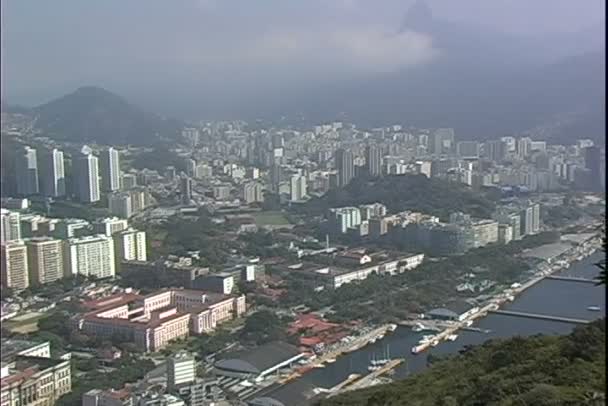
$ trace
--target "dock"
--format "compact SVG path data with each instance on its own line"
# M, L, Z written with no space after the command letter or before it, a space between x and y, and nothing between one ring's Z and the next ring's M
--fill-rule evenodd
M579 277L559 276L554 275L550 275L545 278L549 279L563 281L574 282L587 283L596 284L599 282L598 280Z
M483 329L476 327L465 327L467 326L461 328L465 331L477 332L485 334L487 334L491 333L491 330L487 329Z
M334 396L340 392L343 392L352 390L361 389L370 386L371 382L390 371L394 369L402 363L404 362L404 359L395 359L390 361L380 369L369 374L359 379L354 379L350 385L345 385L340 388L341 390L336 391L331 393L328 397Z
M570 318L558 316L553 316L540 314L521 312L516 311L500 310L493 310L492 313L510 316L522 317L536 319L554 321L576 324L587 324L591 322L589 320Z

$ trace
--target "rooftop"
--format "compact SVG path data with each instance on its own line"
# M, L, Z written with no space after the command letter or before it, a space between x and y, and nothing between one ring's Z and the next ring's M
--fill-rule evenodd
M296 356L301 352L294 346L284 342L277 341L265 344L255 349L246 351L242 351L230 354L215 363L215 367L222 369L226 369L240 372L258 374L272 367Z

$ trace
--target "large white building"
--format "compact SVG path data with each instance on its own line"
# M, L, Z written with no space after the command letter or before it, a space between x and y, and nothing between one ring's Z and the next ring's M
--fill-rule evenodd
M57 149L53 149L45 155L43 164L42 165L41 181L42 191L45 196L54 197L58 197L65 196L66 192L66 184L64 166L64 159L63 152Z
M36 149L30 148L29 146L25 146L21 154L17 155L16 164L17 192L20 195L32 195L39 193L38 166Z
M82 155L78 157L74 160L73 169L75 180L75 186L76 196L79 201L87 203L96 202L100 200L99 171L98 158L93 155L88 148L83 148Z
M12 212L8 210L4 209L0 209L0 217L1 221L0 226L1 227L0 234L0 243L4 243L7 242L21 239L21 235L20 214L17 212Z
M9 243L0 245L0 265L2 286L13 289L22 290L29 287L27 248L23 241L14 241Z
M177 386L193 382L196 377L196 362L194 356L187 353L182 352L168 358L166 366L167 366L167 386L169 390L175 389Z
M102 185L104 191L116 191L120 189L120 184L121 176L119 160L119 152L110 146L108 149L103 151L100 157Z
M26 241L28 258L29 273L31 285L40 285L52 282L62 278L64 270L63 251L63 241L46 237L36 238Z
M115 256L113 238L102 235L95 236L87 236L79 238L71 238L66 241L64 258L66 275L74 275L78 274L89 277L93 276L99 279L115 276Z
M108 200L109 210L111 214L118 216L125 219L130 217L133 213L132 200L130 192L120 192L108 195Z
M146 240L146 232L132 229L128 229L123 231L118 232L114 237L116 250L115 249L115 254L118 260L139 261L147 261Z
M305 176L299 175L293 175L290 180L290 201L300 201L304 199L307 195L307 181Z
M243 194L243 199L247 204L254 203L262 203L264 200L263 189L262 185L258 182L249 182L243 185L243 189L242 196Z
M112 218L106 218L96 221L93 225L93 232L96 234L102 234L107 236L111 236L117 233L127 229L129 226L127 220L114 217Z
M361 224L361 213L358 207L343 207L339 208L329 209L329 220L332 225L334 230L339 233L346 233L349 228L353 228Z

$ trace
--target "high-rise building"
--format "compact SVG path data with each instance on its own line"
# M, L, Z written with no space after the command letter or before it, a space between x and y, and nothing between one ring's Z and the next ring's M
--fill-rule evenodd
M123 172L122 176L122 180L121 189L124 190L128 190L137 186L137 176L134 174L128 173L124 174Z
M540 230L540 204L531 204L521 210L520 214L521 218L521 224L520 233L522 237L528 235L532 235L537 234Z
M258 182L248 182L243 185L242 193L243 199L247 204L256 203L262 203L264 200L263 189L262 185Z
M196 362L194 357L190 354L183 352L174 355L167 360L167 386L169 390L174 390L177 386L194 382L196 378Z
M185 176L180 179L180 191L182 204L187 205L191 204L192 196L192 181L189 177Z
M146 234L144 231L140 231L133 229L126 229L128 230L121 231L114 235L115 247L115 253L117 261L127 260L130 261L147 261Z
M64 262L65 264L65 275L74 275L78 274L89 277L104 278L115 276L115 258L113 238L102 235L96 235L68 239L65 244Z
M490 140L485 143L484 148L484 153L485 157L491 160L496 162L500 162L504 160L507 152L507 145L504 141L500 140Z
M197 168L197 164L196 160L189 158L185 160L186 172L186 174L191 177L196 177Z
M13 241L0 245L0 251L1 278L2 286L18 290L22 290L29 287L29 282L27 248L23 241Z
M16 157L15 166L16 164L17 193L21 195L34 195L39 193L39 189L38 166L36 149L30 148L29 146L25 146L20 154Z
M431 147L431 153L438 155L449 154L454 150L455 144L454 140L455 138L454 129L450 128L440 128L435 130L432 136L432 141L429 146Z
M520 159L524 159L528 157L531 151L531 146L532 140L527 137L523 137L517 140L517 155Z
M602 174L601 165L602 162L601 157L601 151L599 147L595 146L585 148L585 167L590 170L590 175L591 185L593 190L601 190L601 181L603 173Z
M41 285L53 282L62 278L64 274L63 251L63 241L47 237L30 239L26 241L28 257L28 261L30 281L31 285Z
M133 214L131 194L128 192L121 192L108 195L108 202L109 210L112 215L118 216L122 218L128 219Z
M373 145L366 146L365 154L367 170L370 176L376 177L382 175L382 153L381 149L377 146Z
M128 229L129 225L127 220L114 217L115 218L105 218L97 221L93 223L93 234L102 234L106 236L111 236L115 234L124 230Z
M53 149L44 154L41 164L41 184L42 192L45 196L52 197L58 197L65 196L66 192L66 184L64 168L64 159L63 152L57 149Z
M457 143L457 152L460 157L465 158L479 158L479 143L475 141L462 141Z
M119 158L119 152L111 146L101 153L100 160L102 187L104 191L111 192L119 190L120 186L121 176Z
M282 166L279 159L274 159L272 164L270 168L270 182L271 188L273 192L278 193L280 183L282 179Z
M338 187L344 187L348 185L354 176L354 157L351 151L343 149L338 149L335 154L335 166L337 170L337 177Z
M300 201L304 199L307 195L307 181L305 176L299 175L293 175L290 180L290 201Z
M0 211L1 226L0 235L0 243L6 243L12 241L21 239L21 234L20 213L16 212L12 212L8 210L2 208Z
M90 203L96 202L100 200L99 171L98 160L88 148L83 148L82 154L74 159L73 164L73 171L75 179L75 190L77 199L81 202Z

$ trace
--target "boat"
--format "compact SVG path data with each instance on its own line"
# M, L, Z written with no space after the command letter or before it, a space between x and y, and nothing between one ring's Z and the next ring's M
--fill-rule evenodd
M438 345L439 344L439 340L434 340L431 342L431 346L434 347Z
M599 311L601 310L600 306L588 306L587 309L589 311Z
M329 358L325 361L328 363L333 363L337 360L334 358Z
M411 348L411 353L413 354L417 354L425 350L426 349L426 345L419 345Z
M456 334L450 334L452 335L448 335L447 338L450 341L455 341L458 337L458 335Z
M420 332L426 329L424 325L420 323L416 323L413 327L412 325L412 331L416 332Z
M312 366L315 368L325 368L325 365L323 364L316 364Z
M473 323L473 320L469 320L467 321L466 321L465 325L466 327L470 327Z
M396 330L397 328L397 324L389 324L387 330L392 332Z

